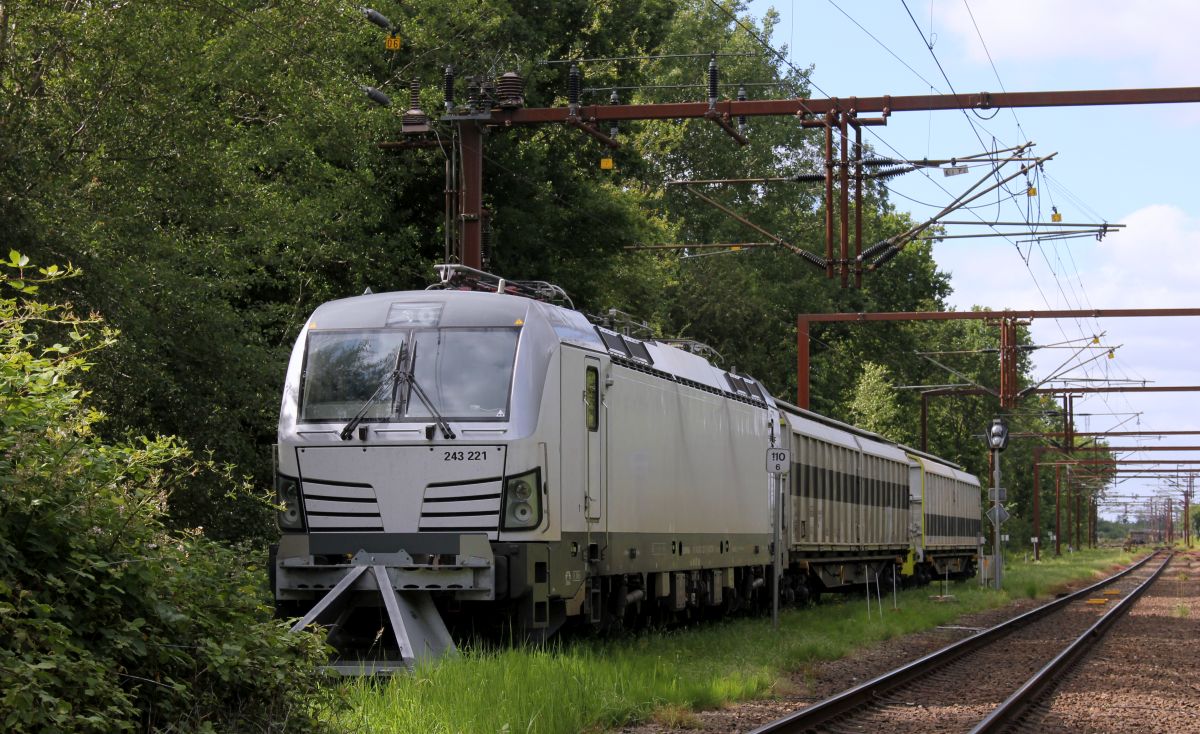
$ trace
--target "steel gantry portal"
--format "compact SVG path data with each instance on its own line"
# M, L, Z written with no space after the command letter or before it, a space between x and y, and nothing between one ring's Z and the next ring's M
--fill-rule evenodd
M575 128L610 148L620 144L600 130L601 123L615 124L622 121L706 119L720 126L738 145L749 142L733 123L750 117L794 116L805 126L824 129L825 255L807 254L806 260L823 269L830 279L840 274L843 287L848 284L851 272L860 286L863 273L883 265L921 231L905 233L906 240L884 241L864 251L861 239L861 213L855 203L854 255L850 254L849 194L852 168L857 201L861 194L863 167L861 127L886 124L889 115L902 111L981 110L1011 108L1200 103L1200 87L951 94L768 100L722 100L717 97L715 61L710 65L708 102L629 104L580 104L580 72L573 66L568 78L567 106L529 108L524 106L524 81L510 71L493 84L478 85L465 107L454 102L454 77L448 70L443 83L447 112L440 120L455 126L461 149L461 179L447 186L447 204L456 208L455 223L459 240L456 253L464 266L482 269L484 131L555 123ZM413 106L403 117L402 131L409 139L401 143L381 143L383 148L406 148L441 144L428 138L430 120L417 106L415 92ZM834 252L835 209L839 211L839 253ZM835 154L835 132L842 144ZM850 127L855 128L855 140L851 142Z
M848 323L914 321L980 320L996 322L1000 329L1000 389L995 391L978 388L963 388L963 394L991 394L998 398L1001 408L1008 409L1014 407L1019 398L1029 394L1048 394L1065 392L1060 388L1032 388L1019 389L1018 385L1016 328L1021 322L1035 319L1158 317L1200 316L1200 308L1171 308L1164 309L1015 310L987 311L896 312L801 314L797 316L797 405L808 410L810 406L810 360L811 324L816 323ZM1132 387L1114 388L1075 388L1066 392L1080 393L1106 391L1134 391ZM1157 388L1158 391L1177 390L1193 388ZM1154 391L1153 386L1141 390Z

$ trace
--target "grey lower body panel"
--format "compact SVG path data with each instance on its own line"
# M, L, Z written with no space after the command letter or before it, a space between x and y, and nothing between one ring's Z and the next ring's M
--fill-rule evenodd
M602 575L709 569L770 564L769 534L637 533L615 533L563 535L564 542L597 546L598 556L594 564L595 572Z

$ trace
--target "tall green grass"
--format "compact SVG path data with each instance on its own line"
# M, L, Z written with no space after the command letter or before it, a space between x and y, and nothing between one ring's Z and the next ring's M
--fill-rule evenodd
M1002 593L980 588L977 580L949 585L950 601L930 598L942 592L941 584L899 592L894 607L890 592L884 596L882 614L873 599L869 619L864 597L831 598L817 607L782 612L779 632L773 630L769 619L740 619L683 630L648 633L608 642L588 641L537 648L463 651L462 655L423 666L413 674L381 680L349 679L342 686L344 707L327 716L334 725L348 731L429 734L600 732L612 727L654 717L657 711L676 718L681 710L711 708L739 700L769 697L786 673L802 673L815 663L841 658L859 647L951 622L964 614L1003 605L1015 597L1041 597L1071 581L1094 578L1115 564L1129 561L1131 557L1116 550L1084 551L1035 564L1009 560Z

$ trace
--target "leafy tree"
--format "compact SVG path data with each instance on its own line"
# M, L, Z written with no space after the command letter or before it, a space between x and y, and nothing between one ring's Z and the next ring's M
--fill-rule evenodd
M620 58L583 66L588 103L607 102L608 86L639 87L619 92L623 101L697 99L702 90L652 87L701 84L710 52L721 52L722 97L748 83L750 98L808 94L807 72L783 65L748 30L771 43L777 15L753 22L733 0L572 0L548 5L520 0L382 2L404 43L399 51L383 51L381 33L344 2L317 0L295 7L250 0L103 4L6 2L0 11L0 225L41 260L82 264L90 277L47 286L82 309L98 311L124 335L85 378L109 418L95 429L112 440L141 433L179 435L222 470L198 470L171 493L171 515L177 528L202 526L211 538L262 538L272 533L270 509L253 497L227 497L221 471L250 475L257 487L269 486L269 451L287 353L305 315L319 302L373 290L422 287L442 252L441 211L446 155L440 148L394 156L372 145L397 136L408 80L436 80L447 62L463 77L518 69L527 79L528 105L563 104L567 66L535 63L539 59ZM842 289L798 256L779 246L684 258L627 251L629 244L741 242L759 235L667 181L684 178L779 177L822 171L819 134L780 117L750 120L751 145L742 148L708 120L622 123L615 171L598 170L599 145L574 130L553 125L488 133L484 199L495 226L492 268L509 276L551 280L567 288L583 311L630 310L667 335L699 339L785 398L795 394L795 314L804 312L943 309L950 285L925 244L915 243L858 289ZM913 356L915 350L980 350L995 344L988 326L952 325L827 326L814 330L812 380L815 410L850 421L864 363L878 364L898 383L945 382L941 369ZM705 192L801 248L823 253L825 211L819 184L734 185ZM980 471L983 452L975 435L996 410L987 398L943 399L931 404L930 448ZM869 183L863 203L865 242L875 242L912 224L888 201L886 188ZM918 394L897 393L897 435L917 437ZM958 369L987 382L995 359L981 352L954 358ZM397 100L391 111L368 106L357 87L362 82L381 87ZM426 83L419 96L427 112L440 108L437 85ZM452 129L435 121L436 134L446 141Z
M0 48L0 85L9 101L0 131L0 222L40 259L82 264L91 277L56 286L63 296L105 315L126 337L100 355L89 381L110 420L99 429L112 437L144 431L178 434L244 471L269 469L266 451L288 337L312 299L328 298L364 277L367 263L385 247L385 239L363 227L381 216L379 198L363 195L375 182L368 167L370 129L355 111L351 69L333 49L363 40L366 31L340 21L332 2L291 11L243 2L188 4L5 3L6 42ZM180 525L204 525L214 536L262 535L271 518L259 505L224 498L218 479L201 472L172 498ZM403 272L411 258L398 257L388 269Z
M442 250L438 232L443 156L435 151L395 159L372 145L398 133L398 112L369 107L357 87L368 82L392 91L411 78L433 79L447 60L490 74L501 64L584 52L615 55L650 48L675 5L664 1L556 4L551 8L499 0L468 6L430 2L385 6L406 42L401 52L384 54L379 32L345 3L321 0L296 7L242 0L182 4L4 3L0 16L0 226L41 259L82 264L91 277L52 287L83 308L99 311L126 336L100 355L87 381L110 418L99 429L111 438L144 431L174 434L266 487L279 391L290 343L310 310L322 301L374 290L423 287ZM608 257L660 225L637 205L640 198L578 168L579 139L558 130L494 138L496 166L489 166L490 205L498 214L496 266L532 277L560 276L585 302L614 299L614 278L596 275L629 267ZM260 502L227 498L216 475L199 471L172 494L172 516L179 527L202 526L211 537L261 537L271 532L271 517ZM531 99L551 103L564 71L543 67L531 74ZM607 226L579 228L581 217ZM509 170L525 170L514 185Z
M914 444L914 437L906 431L901 411L897 403L895 392L886 368L875 363L868 362L863 365L850 407L850 412L855 424L901 443Z
M97 352L114 344L115 334L93 317L78 317L70 308L37 300L37 290L75 273L72 269L32 268L26 256L12 252L0 277L0 414L5 429L0 435L0 510L0 726L10 732L186 729L261 730L287 720L289 732L319 729L314 709L328 699L319 687L315 665L324 658L324 646L313 635L290 635L262 601L261 570L240 552L191 533L170 532L164 524L166 504L180 477L200 466L178 440L164 437L109 444L95 435L103 416L89 405L77 381Z

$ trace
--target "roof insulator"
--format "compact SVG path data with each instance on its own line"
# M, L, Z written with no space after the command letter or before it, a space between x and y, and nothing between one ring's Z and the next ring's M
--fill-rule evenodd
M360 10L369 22L391 32L393 27L389 19L377 11L373 9L361 6Z
M525 81L517 72L509 71L501 75L496 84L497 92L497 103L500 108L507 109L518 109L524 106L524 91Z
M739 115L737 119L739 132L744 134L746 129L747 124L746 115ZM744 86L739 86L737 95L737 99L739 102L743 102L747 100L747 94Z
M894 245L887 250L872 262L872 267L878 268L893 259L901 253L901 246Z
M481 213L481 256L484 268L485 269L490 266L492 260L493 246L494 243L491 210L485 209Z
M495 85L491 80L479 75L474 75L468 79L468 105L473 112L483 112L491 108L495 100Z
M609 137L615 139L619 132L618 120L613 120L610 127L609 133ZM610 96L610 105L615 105L619 104L619 97L616 89L613 89Z
M718 85L719 75L716 54L713 51L708 68L708 94L709 108L714 110L718 99Z
M821 268L825 268L828 263L824 257L817 255L806 250L801 249L798 254L804 259Z
M571 115L576 115L580 104L581 80L581 72L576 64L572 64L569 69L567 91L569 109Z
M421 110L419 97L420 89L420 82L414 79L410 84L410 107L404 114L402 118L402 131L406 134L416 134L430 132L429 117Z
M865 249L860 255L861 259L865 260L872 257L877 253L880 252L893 244L890 239L884 239Z
M390 98L384 93L378 89L367 85L360 85L360 88L370 100L383 107L388 107L392 104Z

